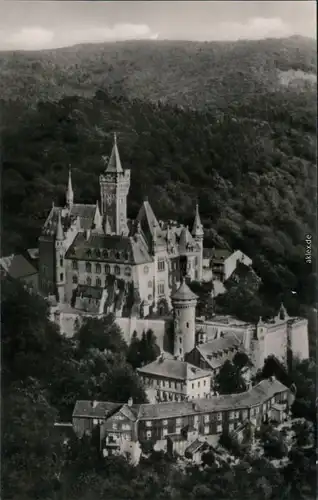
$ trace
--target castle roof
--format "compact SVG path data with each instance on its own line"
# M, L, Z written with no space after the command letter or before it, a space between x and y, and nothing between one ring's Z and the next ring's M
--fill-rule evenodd
M188 286L185 281L183 281L178 289L171 297L172 300L179 301L179 300L184 301L191 300L195 300L199 297L192 292Z
M63 241L64 237L64 236L61 219L61 211L59 211L58 214L57 226L56 231L56 239L62 241Z
M81 230L86 230L92 228L94 221L97 208L96 203L95 205L83 204L73 204L70 210L59 207L53 206L44 224L43 229L43 233L49 232L50 235L54 236L57 232L59 212L61 215L61 221L64 233L70 226L78 217Z
M146 233L144 234L150 233L152 237L157 229L159 229L159 225L158 221L148 200L146 199L145 198L136 218L136 221L140 222L142 230Z
M185 381L188 380L193 380L204 377L209 376L210 372L197 367L187 362L179 360L173 359L167 359L159 357L158 359L141 368L138 369L138 372L143 375L154 375L154 376Z
M142 239L133 237L126 237L118 235L107 235L92 231L92 232L87 238L83 233L79 233L74 240L66 254L66 258L89 261L135 264L140 264L152 262L152 259Z
M179 252L181 253L185 253L188 251L189 245L194 247L195 243L187 227L184 226L181 231L179 241Z
M123 169L122 167L118 149L117 144L116 134L114 134L114 141L112 150L106 170L107 173L123 173Z

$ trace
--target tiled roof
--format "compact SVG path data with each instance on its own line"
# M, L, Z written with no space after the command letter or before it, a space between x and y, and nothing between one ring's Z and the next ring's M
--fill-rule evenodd
M277 394L287 391L289 389L274 378L273 380L269 379L263 380L248 391L240 394L228 395L212 396L208 399L199 399L190 401L176 402L168 402L152 404L133 404L129 409L135 417L141 420L163 419L179 417L198 414L217 412L227 410L234 410L250 408L263 403ZM102 418L107 414L109 416L125 405L119 403L105 402L97 402L97 406L93 408L91 401L77 401L73 413L73 417Z
M92 227L94 220L96 209L96 204L93 205L89 204L73 204L70 212L70 216L75 218L79 216L81 230L82 229L89 229Z
M0 258L0 265L9 276L14 279L22 279L37 273L37 270L32 265L24 256L19 254L17 255L12 254L11 256Z
M233 252L227 249L213 249L211 257L213 260L213 262L224 262L232 253Z
M198 298L190 289L188 286L185 281L183 281L178 289L171 297L172 300L193 300Z
M144 201L139 211L137 216L136 221L140 222L142 230L146 233L150 233L153 237L154 232L154 228L158 228L159 230L159 225L158 221L148 200L144 200Z
M93 225L94 220L97 207L96 205L82 204L73 204L70 211L61 207L52 207L43 227L43 232L55 235L57 229L58 221L58 217L61 213L61 220L64 233L77 218L79 218L80 228L83 230L91 229Z
M160 419L192 415L201 413L216 412L226 410L234 410L248 408L261 404L277 394L289 390L277 380L271 381L268 379L262 381L257 385L253 387L248 391L240 394L228 395L212 396L208 399L199 399L191 401L159 403L155 404L144 404L140 405L139 418L143 420Z
M107 235L92 231L91 235L87 239L83 233L79 233L76 237L66 254L66 258L100 262L113 262L132 264L140 264L152 262L152 258L149 254L147 249L141 238L118 236L120 235Z
M88 401L78 400L75 405L73 412L73 417L103 418L107 415L109 416L122 407L122 403L104 402L95 402L97 406L93 407L93 401Z
M219 367L224 364L225 358L220 356L216 357L212 355L218 352L223 352L228 349L233 348L243 348L240 338L236 335L231 332L223 337L218 338L204 344L200 344L195 347L201 355L211 368L211 369L215 369Z
M194 380L203 377L209 376L210 372L206 370L203 370L191 364L184 361L172 359L162 359L160 356L158 359L139 369L138 370L139 373L145 375L153 375L161 377L165 377L170 379L181 380Z

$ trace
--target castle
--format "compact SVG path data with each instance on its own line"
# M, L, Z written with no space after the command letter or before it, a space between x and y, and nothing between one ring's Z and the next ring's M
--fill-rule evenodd
M98 203L90 205L74 203L74 195L70 171L66 193L66 203L64 207L53 206L43 227L39 242L39 281L41 292L48 297L54 297L60 306L67 306L73 311L69 314L100 315L111 312L115 314L128 342L134 329L139 334L147 328L153 328L148 319L157 316L155 333L159 341L160 349L165 350L162 339L167 321L173 322L173 345L169 347L175 358L186 361L204 370L208 369L216 375L225 360L234 358L235 353L242 350L248 354L255 370L261 368L267 356L274 355L286 366L290 352L301 358L308 358L308 331L307 320L300 318L289 318L285 309L281 307L278 316L265 324L261 319L257 325L252 325L227 316L215 316L209 320L195 317L197 298L185 282L188 280L202 281L204 232L200 217L198 204L196 207L192 232L187 227L172 221L164 222L158 221L147 198L143 203L135 220L127 219L127 197L130 185L130 171L122 168L115 135L110 157L100 178L101 210ZM61 315L58 320L61 325Z
M41 292L48 296L55 296L58 302L76 305L77 309L96 312L115 312L117 316L122 316L123 310L146 317L150 311L165 314L171 309L170 296L176 289L182 274L199 281L202 279L203 245L204 234L197 204L192 232L186 227L171 221L166 223L158 222L149 202L145 199L134 222L127 218L127 197L130 185L130 171L122 168L115 134L111 155L104 171L100 176L101 210L98 201L95 205L75 204L70 171L66 193L66 205L62 207L53 206L45 223L39 241L39 279ZM119 284L115 290L109 285L115 282ZM117 297L110 297L111 291ZM114 303L114 310L110 309Z

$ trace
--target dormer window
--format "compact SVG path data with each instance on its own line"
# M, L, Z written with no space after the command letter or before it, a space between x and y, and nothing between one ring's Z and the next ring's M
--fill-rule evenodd
M96 248L95 253L98 258L100 258L101 253L99 249L97 249Z
M88 257L91 257L92 253L91 249L88 249L86 253Z
M85 266L86 268L86 272L89 272L90 274L91 270L91 264L88 262L87 261Z

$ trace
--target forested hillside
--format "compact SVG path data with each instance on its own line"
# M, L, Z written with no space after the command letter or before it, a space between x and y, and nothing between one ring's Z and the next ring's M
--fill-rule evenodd
M315 89L317 62L316 44L315 40L294 36L289 38L231 42L140 41L79 45L73 47L37 52L0 52L0 91L3 99L24 99L31 105L40 100L57 100L66 95L92 97L98 89L103 89L115 96L125 95L130 98L139 98L155 101L160 100L174 104L227 111L229 104L252 103L254 94L284 91L288 87L294 91Z

